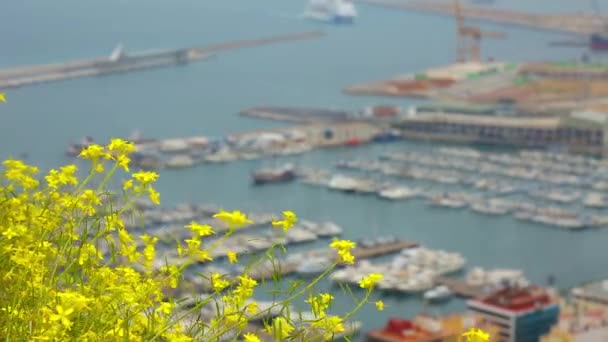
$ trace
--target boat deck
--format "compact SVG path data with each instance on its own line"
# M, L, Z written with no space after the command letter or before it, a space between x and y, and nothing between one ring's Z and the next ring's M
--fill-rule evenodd
M440 276L435 279L436 285L442 285L446 286L455 294L462 297L469 298L475 298L483 295L483 291L480 287L472 286L468 284L463 280Z

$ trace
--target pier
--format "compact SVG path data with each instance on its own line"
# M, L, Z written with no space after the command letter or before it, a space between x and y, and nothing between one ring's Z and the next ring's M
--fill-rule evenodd
M536 29L582 35L587 35L595 32L602 31L603 25L606 19L600 16L571 14L561 15L548 15L528 13L519 11L474 7L461 7L461 13L465 18L480 21L497 24L501 24ZM356 2L363 4L401 10L413 11L455 17L453 5L449 2L427 1L406 1L384 0L356 0Z
M371 258L398 252L404 249L414 248L420 245L416 242L408 241L400 241L396 242L383 244L367 248L357 247L351 251L356 260ZM271 279L275 272L279 273L284 276L295 273L298 266L301 261L296 261L292 262L282 262L277 270L261 268L261 269L251 272L250 277L257 280L266 279ZM329 255L332 262L336 261L337 256L335 250L321 249L310 252L316 255L322 254Z
M47 82L117 73L122 73L146 69L186 64L208 58L216 53L236 49L255 47L286 42L317 38L323 36L323 32L307 32L301 33L248 40L241 40L205 46L129 55L125 54L119 46L111 56L56 64L24 66L0 70L0 89L7 88L13 88Z
M483 290L481 287L473 286L468 284L463 280L446 277L440 276L435 279L436 285L443 285L447 287L455 294L462 297L469 298L476 298L483 295Z

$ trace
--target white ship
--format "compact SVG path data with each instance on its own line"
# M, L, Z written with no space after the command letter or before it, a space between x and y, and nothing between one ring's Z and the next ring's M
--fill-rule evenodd
M352 23L358 14L354 4L349 0L310 0L308 6L303 15L305 18L327 22L338 23Z

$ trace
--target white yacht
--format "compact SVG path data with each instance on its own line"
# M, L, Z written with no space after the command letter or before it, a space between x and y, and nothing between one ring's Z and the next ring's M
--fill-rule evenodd
M378 196L385 199L394 200L402 200L412 198L418 195L420 193L416 190L408 187L402 186L398 186L396 187L391 187L387 189L383 190L378 193Z
M311 0L308 5L302 17L314 20L339 24L349 24L354 22L354 20L358 15L357 11L351 0Z
M451 298L452 294L452 293L447 286L441 285L425 292L423 296L425 300L429 301L430 302L434 302L446 300Z

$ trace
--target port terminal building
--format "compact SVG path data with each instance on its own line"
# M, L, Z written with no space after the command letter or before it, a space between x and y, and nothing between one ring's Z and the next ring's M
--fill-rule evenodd
M562 152L568 152L588 154L600 157L608 155L608 113L588 111L580 111L561 116L535 117L526 116L522 117L478 115L447 113L410 112L392 125L399 129L405 138L438 141L487 144L531 148L539 148Z

